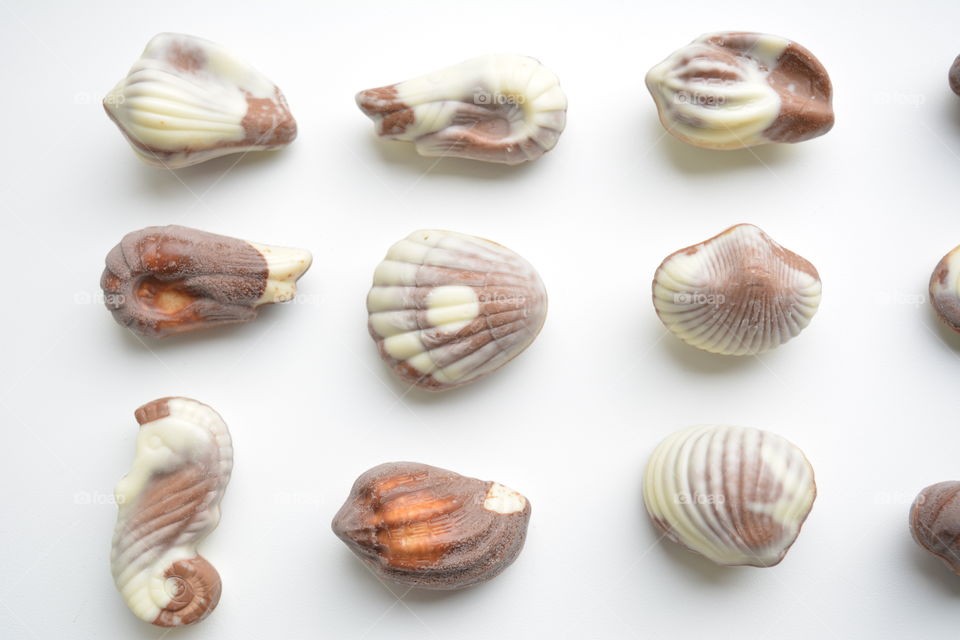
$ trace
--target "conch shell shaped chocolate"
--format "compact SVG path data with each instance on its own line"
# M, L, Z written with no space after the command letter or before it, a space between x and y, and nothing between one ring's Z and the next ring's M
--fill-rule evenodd
M911 533L917 544L930 553L938 557L955 573L960 575L960 481L946 481L929 486L921 491L911 506L909 520Z
M219 45L201 38L182 34L162 33L151 40L128 74L103 100L104 107L139 157L149 164L174 169L185 167L231 153L275 149L291 143L297 135L297 125L280 90L270 80Z
M356 97L357 103L363 112L374 121L378 136L415 143L418 153L425 156L450 156L513 165L536 159L554 147L565 125L567 101L556 76L533 58L510 54L489 54L410 80L360 92Z
M929 293L931 304L939 317L945 324L955 331L960 332L960 245L945 255L937 265L932 273L929 285Z
M647 72L646 84L655 101L662 124L674 136L687 143L708 149L735 149L773 142L795 143L826 134L833 127L832 86L827 72L822 65L807 49L787 39L767 34L735 32L704 34Z
M157 626L172 627L193 624L205 618L217 606L221 593L220 576L214 567L197 552L197 547L220 521L220 503L232 471L233 453L229 431L220 416L208 406L194 400L176 397L159 399L140 407L135 414L140 427L135 458L131 470L117 485L115 495L119 511L112 545L111 568L116 587L132 612L140 618Z
M653 302L660 319L669 330L686 343L709 352L731 355L755 355L772 349L795 337L807 326L817 310L821 299L821 283L817 270L808 261L778 244L757 227L749 224L739 224L706 241L678 251L667 257L656 271L653 283Z
M259 306L292 300L296 291L296 282L311 265L312 257L307 250L259 244L176 225L161 227L150 227L129 233L109 252L101 282L106 305L118 323L141 335L159 337L227 324L248 322L255 319Z
M522 495L502 485L466 477L447 470L412 462L396 462L379 465L361 475L354 484L347 500L331 522L334 533L379 577L419 588L439 590L459 589L492 579L513 562L522 549L531 512L530 504Z
M467 384L491 373L518 355L533 342L543 325L547 310L547 293L534 267L516 253L491 241L450 231L421 230L394 244L375 271L373 286L368 295L369 329L383 358L400 377L425 390L444 390Z
M643 497L646 508L655 525L671 540L721 565L748 565L764 568L779 563L795 540L814 502L816 491L813 469L800 449L780 436L753 428L712 425L686 428L669 436L656 447L647 464L643 484Z

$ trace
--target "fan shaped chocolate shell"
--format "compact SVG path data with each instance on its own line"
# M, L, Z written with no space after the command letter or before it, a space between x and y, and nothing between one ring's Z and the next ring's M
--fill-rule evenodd
M116 587L133 613L143 620L159 626L170 627L192 624L204 619L218 604L221 592L221 581L217 570L197 552L197 547L220 522L220 503L231 474L233 459L231 438L225 422L209 406L187 398L162 398L140 407L135 414L140 427L134 461L130 471L118 484L115 491L119 512L112 544L111 567Z
M536 159L555 146L565 125L567 101L556 76L533 58L509 54L489 54L403 82L360 92L355 99L361 110L375 122L377 135L389 139L413 142L421 156L451 156L512 165Z
M176 169L232 153L274 149L287 145L297 136L297 125L279 88L270 80L218 44L193 36L163 32L153 38L128 73L104 99L104 107L139 157L148 164Z
M732 355L754 355L773 349L798 335L810 322L820 305L822 287L818 272L810 262L781 246L756 226L739 223L707 241L680 250L667 257L656 271L653 283L653 302L660 319L669 330L686 343L709 352Z
M532 343L543 325L547 310L547 296L543 283L533 267L513 251L488 240L449 231L421 230L394 244L375 271L373 286L368 295L369 329L382 357L400 377L414 385L429 390L444 390L467 384L491 373L518 355Z
M751 428L713 425L691 427L674 433L659 444L648 461L644 477L643 496L646 508L655 525L671 540L722 565L748 565L764 568L779 563L795 540L814 502L816 491L813 469L799 448L776 434Z
M524 496L498 483L481 481L439 468L413 462L396 462L379 465L361 475L355 483L346 502L335 516L332 527L335 534L380 577L419 588L442 590L459 589L492 579L513 562L523 548L531 510L529 502Z

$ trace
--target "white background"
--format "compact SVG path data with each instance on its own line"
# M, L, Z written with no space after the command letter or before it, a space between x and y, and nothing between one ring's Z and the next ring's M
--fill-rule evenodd
M903 638L955 634L960 620L960 579L914 545L906 527L910 500L925 485L960 477L957 379L960 339L939 327L925 300L928 276L941 256L960 242L960 99L947 88L946 71L960 48L960 5L954 2L692 2L649 5L620 2L225 2L80 3L0 0L3 151L0 155L0 237L6 282L2 317L0 481L4 490L0 534L0 638L198 638ZM449 228L498 240L533 262L549 287L551 309L541 337L517 360L483 382L439 396L410 391L384 368L367 333L364 300L374 268L391 244L417 228ZM137 406L167 394L192 396L218 409L232 430L237 460L219 527L200 550L218 568L225 585L219 608L199 626L167 633L134 618L113 588L108 559L115 514L111 490L133 459ZM640 482L645 459L662 436L689 424L717 422L771 429L799 444L815 466L820 494L797 542L780 567L721 569L658 538L641 505ZM526 548L511 569L483 587L442 595L382 587L332 534L328 525L357 475L377 463L407 458L513 486L531 498L533 514ZM285 151L219 159L175 174L141 164L98 104L154 34L169 29L220 41L281 86L300 125L299 139ZM647 69L705 30L767 30L810 47L829 70L835 87L836 128L805 144L731 152L701 151L665 137L642 79ZM96 298L105 253L128 231L172 222L261 242L307 247L315 255L298 303L265 309L254 324L144 342L117 325ZM392 83L478 54L500 51L532 54L558 74L569 98L568 126L555 150L529 166L511 168L451 159L421 159L408 144L380 142L352 101L356 90ZM650 302L650 280L662 257L739 222L753 222L816 265L824 282L822 308L802 337L760 358L728 358L696 351L663 331Z

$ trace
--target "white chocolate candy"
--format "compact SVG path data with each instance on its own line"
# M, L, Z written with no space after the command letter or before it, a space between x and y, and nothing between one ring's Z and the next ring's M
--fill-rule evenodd
M692 427L678 431L661 442L650 456L644 476L643 496L646 509L656 525L671 540L722 565L747 565L766 567L779 563L797 537L816 497L816 488L813 469L800 449L776 434L751 428L713 425Z
M810 322L820 305L822 287L818 272L807 260L781 246L754 225L738 224L708 240L675 252L666 258L655 273L653 284L653 302L660 319L669 330L686 343L709 352L731 355L755 355L777 347L799 334Z
M662 124L674 137L696 146L713 149L735 149L773 142L800 142L826 133L833 126L832 87L826 70L808 50L787 39L768 34L729 32L706 34L678 50L647 73L646 84L655 101Z
M547 309L547 295L542 282L533 267L519 255L494 242L450 231L425 230L415 232L391 247L385 259L376 269L373 286L368 295L369 329L383 357L400 376L417 386L430 390L441 390L460 386L489 374L516 356L532 343L543 325Z
M374 121L378 135L391 139L415 142L418 153L425 156L453 156L507 164L516 164L535 159L554 147L565 125L567 101L556 76L533 58L509 54L490 54L396 84L360 92L356 100L362 111Z
M104 107L140 158L149 164L176 169L228 154L256 150L274 149L289 144L296 137L297 127L282 93L270 80L217 44L190 35L163 33L153 38L128 74L103 100Z
M220 416L207 405L185 398L165 398L146 404L135 412L140 427L135 458L130 472L117 484L115 495L119 510L112 547L111 568L117 588L133 613L147 622L166 627L188 625L202 620L217 606L221 591L220 577L215 568L197 552L197 547L218 524L220 517L219 505L232 471L233 451L229 431Z

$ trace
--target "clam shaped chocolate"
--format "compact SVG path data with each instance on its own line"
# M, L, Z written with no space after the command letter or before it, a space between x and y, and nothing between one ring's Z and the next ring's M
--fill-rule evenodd
M524 544L531 508L525 497L501 484L468 478L447 470L413 462L396 462L379 465L361 475L356 481L347 500L331 522L334 533L380 577L415 587L438 590L460 589L492 579L515 561Z
M955 94L960 95L960 56L957 56L951 66L948 72L948 80L950 88Z
M940 319L953 330L960 332L960 247L959 245L942 258L933 271L929 284L929 293L931 304Z
M297 135L297 126L283 95L273 82L217 44L194 36L163 32L153 38L128 73L103 100L104 107L139 157L149 164L174 169L188 166L231 153L275 149L291 143Z
M358 107L375 122L377 135L385 138L413 142L419 154L426 156L450 156L513 165L536 159L554 147L565 125L567 101L556 76L533 58L509 54L489 54L406 81L360 92L356 97Z
M117 485L115 493L119 512L112 544L111 568L116 587L133 613L143 620L159 626L172 627L193 624L205 618L217 606L221 593L221 581L217 570L197 552L197 546L219 523L221 501L232 471L233 451L229 431L220 416L207 405L185 398L163 398L146 404L135 412L140 428L137 439L136 454L131 470Z
M721 565L746 565L766 567L778 564L795 541L817 495L813 469L800 449L780 436L753 428L711 425L686 428L669 436L656 447L646 466L643 485L643 497L646 508L655 525L671 540Z
M816 269L805 259L779 245L755 225L739 224L708 240L678 251L667 257L656 271L653 283L653 302L660 319L669 330L686 343L709 352L731 355L754 355L775 348L799 334L809 323L816 312L821 298L821 283Z
M305 250L258 244L176 225L163 227L150 227L129 233L108 254L101 282L105 303L118 323L141 335L159 337L228 324L249 322L256 317L259 307L267 304L292 300L296 291L296 281L310 266L313 257Z
M917 544L930 553L938 557L955 573L960 574L960 481L947 481L935 484L922 490L911 506L909 517L911 533Z
M516 253L491 241L450 231L421 230L394 244L375 271L373 286L368 295L369 329L382 357L401 378L425 390L444 390L464 385L491 373L518 355L533 342L543 325L547 310L547 293L535 269Z
M773 142L796 143L828 133L834 122L831 81L824 67L807 49L787 39L767 34L734 32L704 34L647 72L646 84L654 99L663 126L678 139L699 147L714 149L735 149Z

